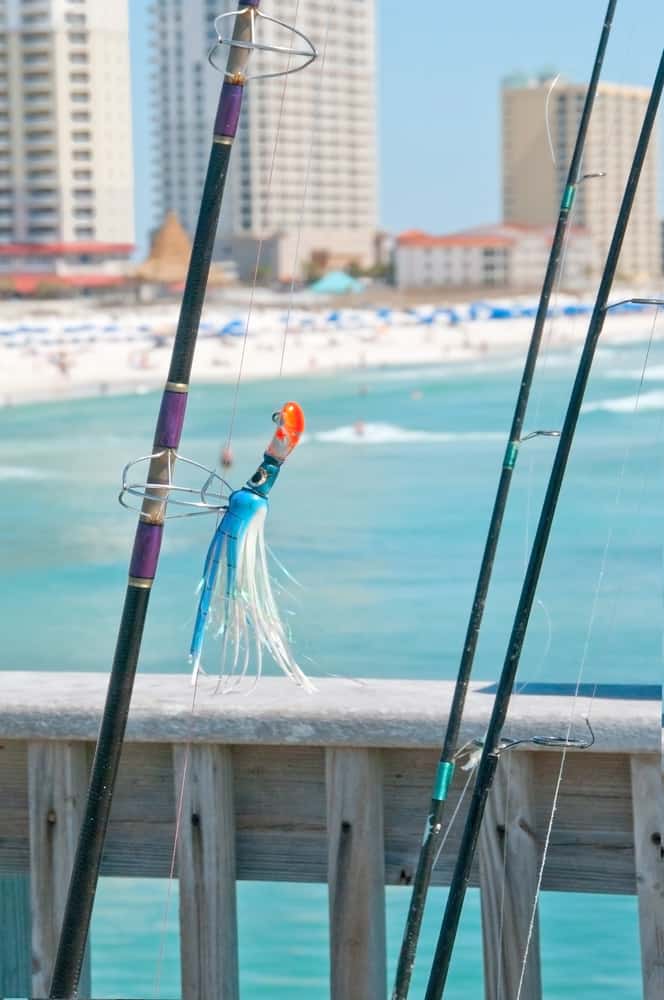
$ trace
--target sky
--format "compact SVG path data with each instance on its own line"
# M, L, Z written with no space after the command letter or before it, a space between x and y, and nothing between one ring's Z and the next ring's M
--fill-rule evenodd
M500 143L498 107L500 78L515 71L533 73L550 69L578 82L588 80L608 0L434 0L426 5L407 0L376 0L377 10L380 225L391 232L415 227L440 233L500 219ZM604 71L604 80L651 85L664 44L664 3L660 0L619 0ZM148 0L130 0L131 27L137 241L143 252L151 224L148 79L150 71L146 19ZM279 16L279 0L265 1L264 8Z

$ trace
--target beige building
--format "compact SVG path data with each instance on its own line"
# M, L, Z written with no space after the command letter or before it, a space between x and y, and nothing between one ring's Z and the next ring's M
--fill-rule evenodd
M117 258L116 247L131 248L134 242L133 174L127 0L6 0L0 6L0 242L22 244L109 245L111 255Z
M515 79L504 82L502 92L502 141L503 215L505 222L538 225L549 224L557 215L586 93L586 86L559 80L553 89L551 79L530 81ZM605 177L589 179L580 185L576 201L574 221L589 232L593 242L592 276L599 272L609 245L650 91L641 87L603 83L599 87L594 113L589 130L583 169L584 173L605 173ZM655 140L646 160L619 266L619 279L636 282L652 280L661 273L658 214L658 174L659 150ZM547 100L549 129L547 133Z
M280 0L268 12L308 34L321 54L316 63L284 80L249 81L223 208L217 257L233 259L242 278L253 277L258 243L263 240L261 265L264 278L283 279L304 274L313 257L318 266L342 266L352 261L370 267L374 258L374 237L377 224L375 56L374 0L306 0ZM154 140L157 199L154 211L158 219L174 209L190 233L194 230L209 150L211 131L222 77L207 64L206 53L215 40L214 15L236 7L236 0L188 0L186 6L181 2L154 5ZM252 55L250 73L274 73L288 66L288 56L257 52ZM259 19L257 33L262 41L289 46L291 39L284 30ZM226 36L233 32L230 18L223 23Z
M554 227L498 224L475 228L447 235L435 236L419 231L410 231L397 236L395 252L395 281L399 288L497 288L523 291L538 290L542 283L553 237ZM587 232L573 227L569 237L564 285L569 290L582 288L586 284L587 264L592 244Z

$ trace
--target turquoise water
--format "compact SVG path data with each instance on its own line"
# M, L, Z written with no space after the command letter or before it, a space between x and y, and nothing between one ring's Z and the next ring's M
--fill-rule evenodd
M273 495L268 537L277 555L303 586L291 588L292 626L299 660L312 675L454 677L521 365L509 357L490 364L345 374L332 378L258 383L241 387L234 440L236 484L252 472L271 433L270 414L287 396L299 399L308 415L309 437L290 460ZM652 349L638 413L634 405L647 345L601 349L562 497L522 663L521 680L575 681L585 655L584 681L661 683L662 420L664 416L664 347ZM119 471L126 460L147 452L159 397L151 394L2 410L0 530L6 580L0 612L6 669L107 670L113 649L135 519L116 504ZM239 888L243 998L324 998L327 994L327 917L325 887L244 884ZM628 1000L641 996L635 899L546 895L542 902L542 947L546 998L574 996ZM103 880L93 925L94 993L98 996L153 996L167 888L161 883ZM476 665L476 677L491 680L499 669L555 441L540 437L522 447ZM212 524L203 517L169 524L140 664L143 671L184 671L197 583ZM232 391L226 386L193 390L181 452L207 464L213 463L228 429ZM559 428L576 360L572 351L548 356L535 387L527 429ZM479 997L482 978L477 895L470 893L455 958L449 998ZM174 899L165 944L160 996L178 995L177 903ZM388 909L390 956L396 956L408 892L389 890ZM420 953L431 954L445 893L434 892ZM589 626L602 563L604 567L590 634ZM419 968L414 996L426 979L426 968Z

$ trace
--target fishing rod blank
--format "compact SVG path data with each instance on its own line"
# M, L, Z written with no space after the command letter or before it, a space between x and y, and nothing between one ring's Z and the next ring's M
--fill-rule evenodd
M392 1000L406 1000L409 988L431 875L442 837L442 824L445 802L454 772L454 762L469 683L514 469L522 436L523 426L552 293L561 270L573 204L581 176L582 161L605 54L611 31L617 0L609 0L567 177L535 320L521 381L476 586L442 750L435 779L425 835L420 851L407 920L398 963Z
M148 475L150 489L143 501L132 552L127 589L91 775L82 826L75 855L49 996L53 1000L67 1000L76 994L86 946L105 839L151 589L156 574L175 459L183 427L193 359L231 153L241 111L248 60L253 48L303 57L303 62L271 77L297 71L316 58L316 51L307 38L294 28L289 29L310 46L306 52L255 42L255 21L259 16L274 22L258 10L260 0L241 0L238 10L218 17L215 27L227 16L236 16L232 39L219 38L209 57L213 66L219 45L230 46L214 127L214 134L166 385L162 397Z
M483 748L429 980L424 1000L441 1000L444 989L487 798L493 781L500 754L500 742L553 521L597 344L603 328L608 302L643 165L655 124L664 86L664 56L663 52L653 86L633 160L569 402L541 512L502 670L499 680L493 709Z

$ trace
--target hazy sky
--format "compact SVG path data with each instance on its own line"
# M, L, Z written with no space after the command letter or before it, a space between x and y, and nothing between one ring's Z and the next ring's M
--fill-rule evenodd
M497 219L500 212L498 93L501 76L514 71L536 72L547 67L581 82L588 79L608 0L435 0L427 5L407 0L377 0L378 28L379 169L381 225L390 230L418 227L440 232ZM651 84L664 42L664 2L660 0L618 0L618 8L603 77L609 81ZM134 135L137 176L137 238L143 246L151 220L149 206L149 130L147 36L144 18L148 0L130 0L134 105ZM279 0L265 0L265 9L279 16Z

